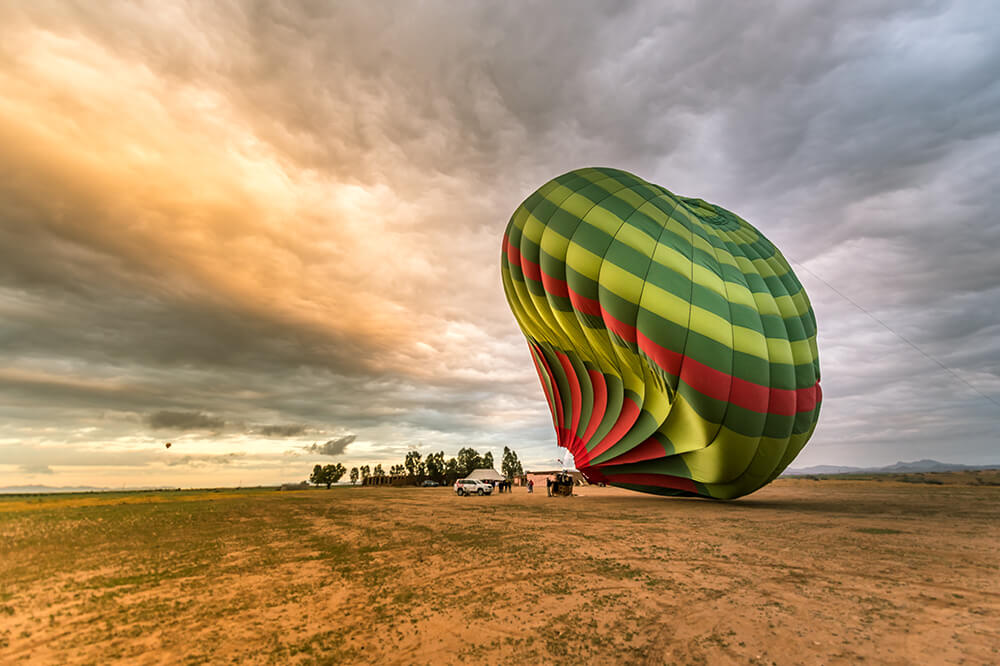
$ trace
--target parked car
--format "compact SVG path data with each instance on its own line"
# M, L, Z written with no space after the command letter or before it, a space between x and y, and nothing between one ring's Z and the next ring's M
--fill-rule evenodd
M460 479L455 482L454 488L457 494L461 496L467 496L472 494L483 495L490 495L493 490L493 486L482 481L473 479Z
M438 487L440 484L436 481L428 479L423 481L422 486L425 487Z

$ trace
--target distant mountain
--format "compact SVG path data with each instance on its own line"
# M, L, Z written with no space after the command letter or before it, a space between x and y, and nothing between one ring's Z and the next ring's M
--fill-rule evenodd
M991 465L973 466L951 463L943 463L933 460L925 459L909 463L905 462L898 462L893 465L883 467L880 471L887 473L916 472L932 472L955 471L985 469L991 469L1000 467L1000 465Z
M783 475L805 475L810 474L814 475L818 474L825 475L836 474L859 473L864 471L862 468L845 466L821 465L802 468L790 468L785 470Z
M52 493L100 492L112 490L108 488L84 486L74 487L53 487L42 485L32 485L30 486L12 486L0 487L0 494L27 494Z
M37 494L60 493L81 493L104 492L134 492L164 490L173 490L173 487L165 487L157 486L113 488L105 487L78 486L74 487L67 486L59 487L54 487L42 485L31 485L29 486L12 486L0 487L0 495L5 494Z
M889 466L866 468L843 466L820 465L802 468L791 468L784 471L783 476L815 475L854 474L880 474L903 473L938 472L992 469L1000 469L1000 464L974 465L967 465L952 463L945 463L928 459L909 462L898 462Z

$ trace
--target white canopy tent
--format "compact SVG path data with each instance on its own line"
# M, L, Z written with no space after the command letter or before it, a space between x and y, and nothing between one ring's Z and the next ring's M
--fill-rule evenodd
M501 481L506 479L492 468L479 468L481 469L476 469L469 473L466 477L468 479L478 480L486 482Z

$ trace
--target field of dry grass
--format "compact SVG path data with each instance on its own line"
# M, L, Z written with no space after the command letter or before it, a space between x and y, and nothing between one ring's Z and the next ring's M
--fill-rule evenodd
M781 479L750 497L730 503L653 497L613 489L583 488L575 498L552 498L518 489L508 496L457 498L448 489L346 488L304 491L236 490L0 498L0 663L104 663L116 659L137 663L450 663L462 658L504 663L936 663L1000 663L1000 487L987 482L951 478L944 484L880 480Z

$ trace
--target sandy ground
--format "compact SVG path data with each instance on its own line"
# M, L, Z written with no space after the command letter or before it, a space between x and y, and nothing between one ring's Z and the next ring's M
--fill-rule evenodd
M660 498L613 489L583 488L572 498L546 498L544 491L458 499L448 489L344 488L304 491L229 491L1 500L0 505L0 663L435 663L537 663L1000 664L1000 486L857 481L781 479L754 495L734 502Z

